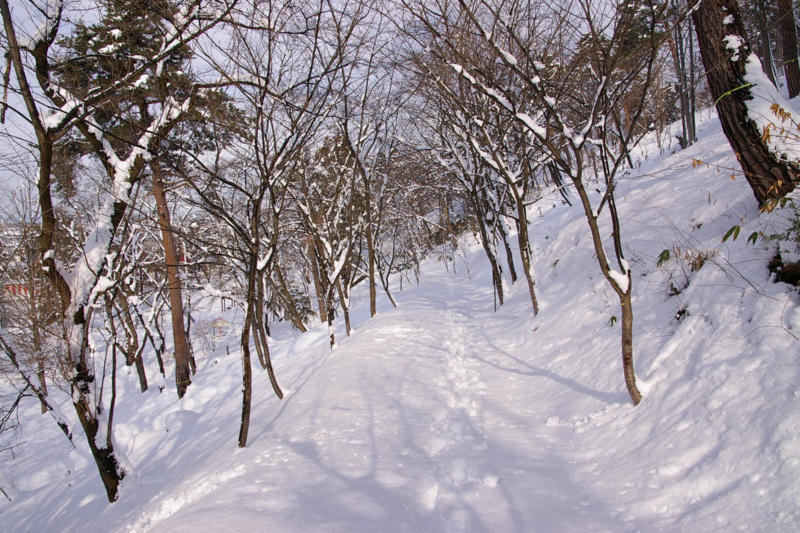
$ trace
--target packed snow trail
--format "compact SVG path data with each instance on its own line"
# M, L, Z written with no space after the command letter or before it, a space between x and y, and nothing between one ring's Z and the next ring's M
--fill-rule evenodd
M199 531L224 508L227 530L366 532L626 531L632 528L613 519L602 494L594 494L571 480L569 441L559 442L561 428L544 424L551 400L544 398L553 391L540 383L558 378L543 372L538 374L494 343L487 325L501 326L492 312L491 291L461 274L430 272L423 286L404 292L401 306L362 323L351 338L343 340L334 352L320 351L318 346L306 346L324 361L286 385L292 392L281 405L264 393L253 415L249 448L234 453L226 440L219 468L186 479L166 500L156 496L134 515L127 531ZM514 398L525 398L523 391L538 392L521 404Z

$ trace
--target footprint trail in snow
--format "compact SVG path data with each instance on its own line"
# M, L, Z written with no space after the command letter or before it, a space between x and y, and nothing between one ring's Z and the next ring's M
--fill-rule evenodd
M467 319L463 312L448 307L445 316L447 336L442 344L445 362L444 375L436 377L433 382L442 392L442 402L431 415L432 436L426 452L432 463L435 479L431 485L420 494L419 505L432 516L431 525L446 532L459 532L469 530L469 508L463 501L466 494L473 490L474 483L482 483L490 487L497 486L497 477L483 471L479 453L488 448L478 424L481 412L481 399L486 393L486 387L476 369L477 363L471 357L475 342L467 325ZM452 288L448 282L448 297L452 298Z

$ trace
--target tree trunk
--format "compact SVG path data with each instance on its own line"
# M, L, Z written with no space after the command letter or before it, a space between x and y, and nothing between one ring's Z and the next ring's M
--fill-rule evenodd
M505 222L502 217L497 217L497 223L505 251L507 263L512 284L516 283L518 277L516 271L513 255L509 241L508 233L505 226Z
M283 296L287 309L289 312L292 322L297 329L304 333L307 331L302 319L297 309L295 301L290 292L283 276L282 271L277 261L274 266L274 271L277 278L279 291Z
M681 113L682 136L678 137L682 150L692 145L694 141L693 134L690 132L691 128L691 120L690 101L688 90L691 84L687 79L686 57L687 53L683 37L683 29L680 24L675 27L673 34L673 38L668 39L668 43L675 67L679 85L679 97ZM693 60L690 56L689 61Z
M642 401L642 396L636 385L636 381L633 362L633 315L631 301L630 288L629 291L620 297L622 319L621 324L622 329L621 336L621 342L622 360L624 376L626 387L634 405L638 405Z
M534 316L537 316L539 311L538 303L535 292L535 282L533 276L532 265L531 261L532 257L528 233L528 227L526 211L522 197L515 200L517 209L518 221L518 237L521 259L522 257L522 264L528 287L533 308Z
M748 84L745 80L745 63L751 53L740 17L737 2L733 0L704 0L700 7L692 11L699 46L712 96L715 100L723 130L741 165L743 172L759 203L764 204L767 200L785 195L794 189L800 178L797 165L780 160L770 151L760 135L756 124L748 116L747 103L752 97ZM735 40L741 39L741 45L736 53L729 48L726 39L729 35Z
M250 334L254 318L255 281L257 262L257 252L251 251L248 266L248 284L246 298L246 310L240 342L242 357L243 380L242 397L242 412L238 446L243 449L246 445L249 431L252 392L252 372L250 352Z
M320 321L324 323L328 321L327 310L325 299L325 293L320 276L319 261L319 254L313 241L308 244L309 256L309 261L311 265L311 268L318 305Z
M624 378L627 390L635 406L643 399L636 385L633 361L633 317L631 297L632 283L630 272L626 273L628 280L628 285L624 291L610 275L610 269L597 220L586 190L580 177L572 177L573 182L584 209L584 214L590 229L596 256L604 276L618 296L620 302L622 319L621 346ZM619 249L621 245L621 238L617 229L614 235L615 249Z
M263 304L264 300L263 285L263 274L257 270L256 275L256 290L253 302L255 306L253 320L253 339L259 361L263 369L267 368L267 361L268 354L264 350L268 350L267 345L266 333L263 322L265 318L264 308Z
M118 293L121 308L121 312L125 330L128 338L128 345L126 351L126 365L135 365L140 385L140 389L142 393L146 392L148 388L148 383L142 357L142 354L146 340L140 345L135 325L132 318L130 307L127 297L123 290ZM112 310L111 305L109 307L109 314Z
M338 278L336 284L339 295L345 322L346 335L351 337L351 325L349 311L346 296L342 286L341 278Z
M486 229L486 223L485 219L486 215L479 204L480 200L476 195L472 195L473 201L475 205L475 210L478 221L479 230L484 250L490 263L494 288L499 302L502 307L504 300L502 281L502 276L498 262L495 253L495 249L491 245L489 239L489 234ZM496 218L495 224L500 223Z
M800 65L798 65L798 51L796 25L792 0L777 0L778 12L778 23L780 35L781 52L788 88L790 98L793 98L800 94Z
M370 316L373 317L377 314L376 299L377 299L375 273L375 247L374 238L371 221L371 218L367 224L366 233L368 253L368 274L370 305ZM369 200L367 200L368 204L367 212L369 217L370 215Z
M82 339L78 361L75 367L71 385L73 404L77 414L99 472L102 481L106 490L108 501L112 503L117 500L119 483L125 478L125 472L116 457L113 442L111 438L113 420L109 419L108 424L100 424L98 418L100 414L101 406L98 402L95 406L92 399L93 387L96 377L88 365L86 359L86 351L88 343L88 328L91 321L91 310L84 315L85 320L80 327ZM101 437L100 432L103 427L106 431L106 435ZM115 400L115 396L112 390L112 410ZM112 373L116 372L115 363L112 364Z
M169 296L173 331L174 354L176 366L175 377L178 397L182 398L191 382L191 376L190 355L187 337L183 320L183 307L181 285L179 274L179 259L173 235L160 164L156 159L150 163L153 179L153 190L156 201L159 222L165 253L167 283Z
M335 334L333 322L334 318L333 298L332 289L328 299L329 303L327 309L327 314L328 320L327 322L329 334L329 340L331 351L335 348L336 344L335 339Z
M773 66L773 60L766 8L764 4L764 0L756 0L756 16L759 29L759 54L762 60L762 66L765 73L773 84L777 86L776 78ZM787 1L791 6L791 0ZM782 0L778 0L779 5Z
M256 275L257 286L255 316L253 322L253 337L258 351L258 355L262 368L266 369L272 386L275 393L279 399L283 399L283 394L277 381L271 361L268 340L268 329L263 306L264 296L264 275L263 271L258 271Z
M42 353L41 346L41 335L38 322L36 319L36 314L35 291L30 290L29 295L31 303L31 311L34 319L31 325L33 340L33 346L34 350L37 355L37 377L39 381L39 388L43 397L47 397L48 393L46 382L46 378L43 359L38 355ZM41 413L44 414L48 411L48 405L40 400L41 406Z
M112 503L117 500L119 484L124 478L124 471L120 468L112 446L101 447L97 445L97 438L100 428L98 420L90 415L90 413L83 402L76 402L74 405L82 427L85 433L92 454L98 468L99 474L106 490L108 501Z

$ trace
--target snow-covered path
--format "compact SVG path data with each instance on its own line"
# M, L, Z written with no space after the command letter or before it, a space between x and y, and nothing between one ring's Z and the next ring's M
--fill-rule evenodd
M402 308L387 311L361 325L352 338L344 341L310 378L287 384L293 392L274 415L256 409L249 447L236 460L236 468L221 484L164 520L150 523L155 531L191 530L204 524L203 508L229 508L228 522L239 532L266 519L273 531L553 531L625 530L596 499L605 497L571 481L569 439L574 430L544 423L564 382L556 374L533 367L494 341L504 326L493 317L490 292L462 276L441 272L420 287L404 293Z
M331 354L323 352L317 367L295 376L284 376L284 384L291 392L281 404L264 393L255 408L248 449L232 451L232 437L223 441L226 449L203 460L206 465L168 490L171 496L162 499L159 494L121 520L119 531L201 531L225 509L224 524L232 530L357 532L398 531L625 531L589 490L572 482L566 472L573 458L559 443L561 426L544 424L554 387L564 387L557 376L536 369L498 344L495 329L502 328L492 310L491 292L463 274L431 273L423 286L404 292L400 309L388 309L362 325ZM147 486L163 482L142 471ZM290 346L285 352L296 358L303 347ZM319 346L302 345L319 353L325 337L319 335ZM99 532L104 526L99 521L93 524Z

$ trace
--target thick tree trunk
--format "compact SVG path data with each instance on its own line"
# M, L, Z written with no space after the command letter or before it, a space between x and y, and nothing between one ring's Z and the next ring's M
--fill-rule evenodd
M733 0L704 0L699 8L692 11L699 46L712 96L716 102L716 106L723 130L741 165L745 176L760 204L764 204L769 199L785 195L794 189L800 178L800 173L796 164L779 160L768 148L760 135L756 124L748 116L747 103L752 97L748 84L745 80L745 63L751 53L740 17L737 2ZM736 52L730 48L728 42L742 41Z
M85 321L80 329L83 341L78 359L78 363L75 367L71 385L73 404L77 414L99 472L102 481L106 490L108 501L112 503L116 501L120 482L124 479L125 473L116 456L111 436L113 429L113 405L115 401L115 395L113 389L108 424L100 424L98 419L101 408L100 404L94 405L91 399L95 391L92 390L96 377L87 364L86 357L88 331L88 325L91 321L91 310L85 315ZM114 385L113 374L117 370L115 361L112 365L112 390ZM106 435L99 435L104 428Z
M160 163L156 159L150 163L153 179L153 190L156 201L160 228L165 252L166 272L173 331L174 353L176 366L175 377L178 397L182 398L191 382L191 368L188 341L183 320L183 306L181 284L179 274L179 259L174 239L166 197Z
M781 54L783 58L784 69L786 77L790 98L793 98L800 94L800 65L798 65L798 50L796 24L795 20L792 0L777 0L778 12L778 24L780 35Z
M124 471L120 468L112 446L106 446L102 447L97 445L97 439L100 428L100 424L96 418L91 416L85 405L81 402L76 402L74 405L82 427L85 433L92 454L98 468L99 474L106 490L108 501L112 503L117 500L119 485L124 478Z

